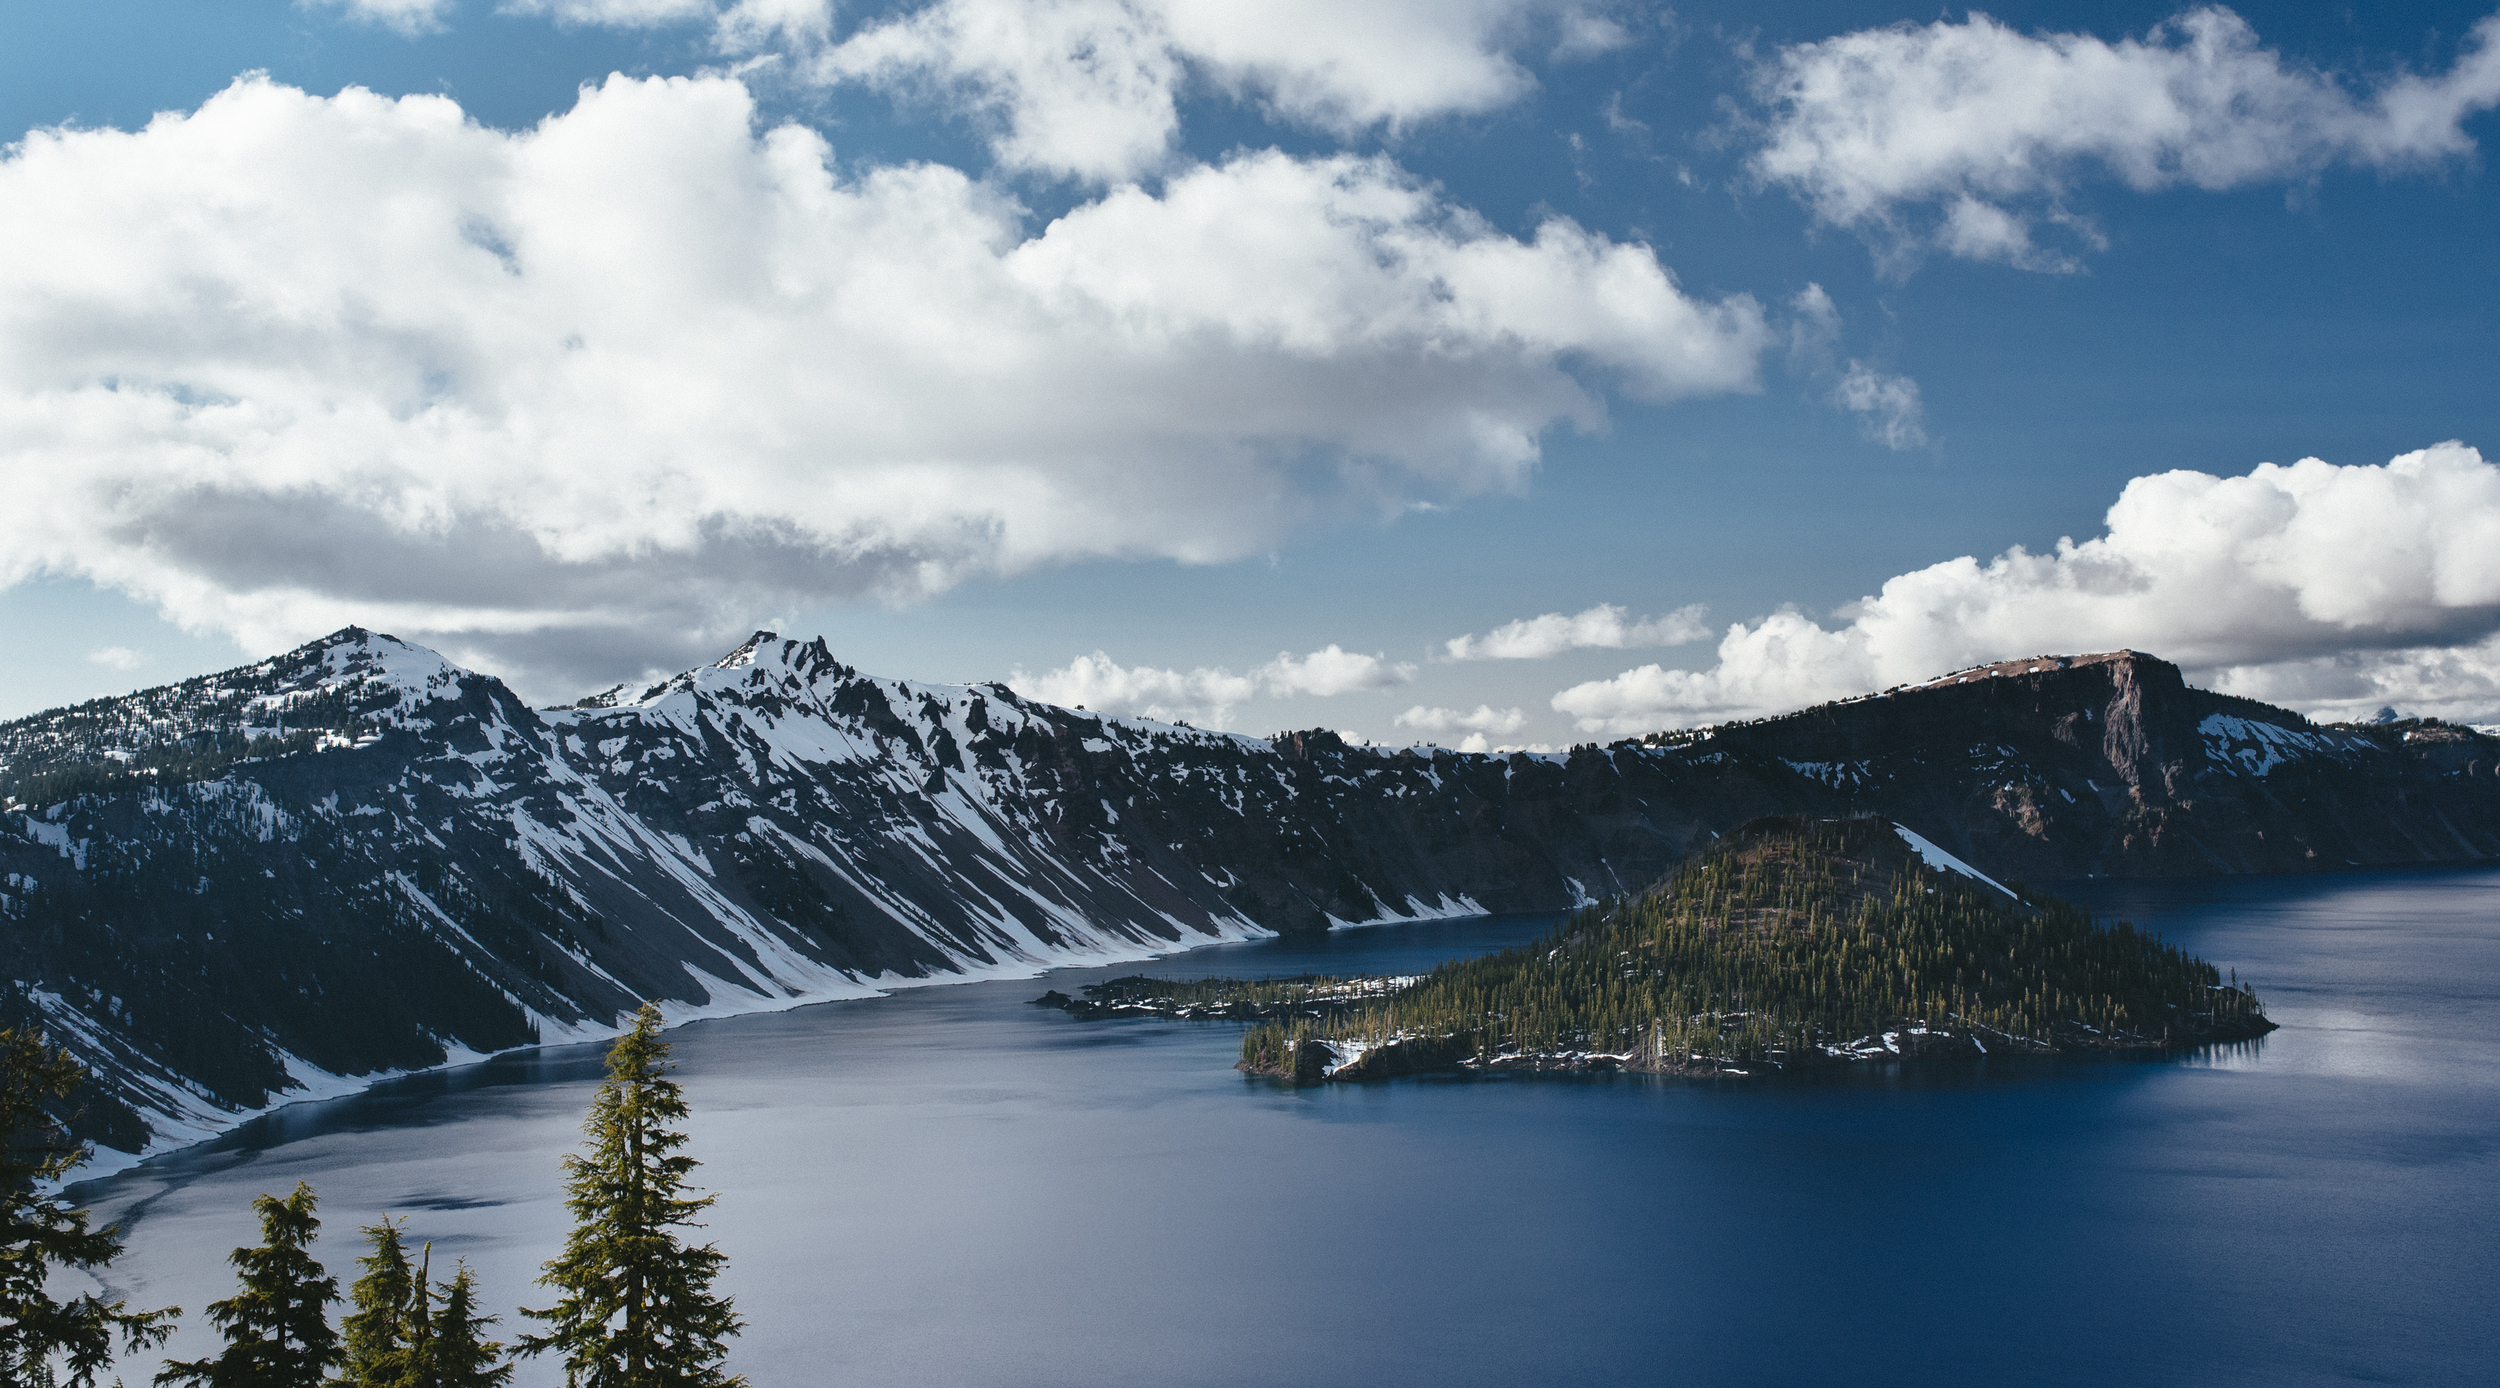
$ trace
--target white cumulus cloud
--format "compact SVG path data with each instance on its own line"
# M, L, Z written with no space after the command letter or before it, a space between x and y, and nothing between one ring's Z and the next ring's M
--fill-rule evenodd
M1527 720L1524 712L1516 707L1498 710L1481 703L1473 712L1417 704L1395 718L1394 725L1428 733L1443 733L1460 730L1499 734L1513 733L1525 726Z
M733 78L612 79L529 131L483 128L443 96L319 95L255 77L140 130L36 130L0 159L0 446L11 460L12 496L0 513L0 585L45 573L86 578L260 649L355 621L397 632L554 694L705 656L766 613L827 601L909 601L974 575L1103 557L1218 562L1266 550L1300 526L1518 487L1552 426L1597 426L1609 388L1656 399L1752 389L1769 333L1753 299L1688 296L1650 251L1550 218L1525 240L1500 232L1382 159L1249 153L1173 175L1157 192L1120 186L1037 229L1004 194L941 165L838 169L822 137L795 125L758 131L749 91Z
M1142 666L1125 668L1099 650L1089 656L1079 656L1064 668L1034 674L1017 669L1006 683L1028 697L1047 703L1105 713L1142 716L1163 721L1188 721L1223 727L1233 707L1249 700L1259 692L1256 679L1219 668L1199 668L1186 672Z
M1392 688L1412 681L1416 673L1413 664L1388 662L1382 655L1348 652L1333 643L1324 649L1298 658L1283 652L1258 670L1258 680L1269 694L1285 698L1297 694L1328 696Z
M1929 244L1953 254L2045 270L2076 268L2074 255L2034 240L2043 223L2064 225L2085 249L2098 246L2097 233L2067 205L2072 191L2090 177L2114 178L2137 191L2182 186L2213 190L2311 178L2336 165L2393 171L2469 156L2475 147L2462 122L2500 102L2500 15L2481 21L2448 71L2355 82L2286 59L2228 8L2189 8L2143 36L2112 41L2081 33L2022 33L1983 14L1919 25L1904 23L1782 48L1756 75L1757 95L1767 110L1750 167L1757 178L1795 191L1823 222L1864 232L1899 264Z
M1490 659L1544 659L1579 648L1627 648L1675 646L1709 635L1705 605L1693 604L1661 616L1631 619L1625 607L1602 603L1575 614L1550 613L1512 621L1481 636L1470 634L1445 642L1446 657L1455 661Z
M1414 680L1414 665L1390 662L1380 655L1346 651L1335 643L1299 657L1285 651L1244 675L1222 667L1200 667L1185 671L1145 666L1123 667L1102 651L1077 658L1065 667L1036 674L1017 669L1006 682L1028 697L1063 706L1223 728L1229 726L1235 707L1257 697L1332 696L1393 688Z
M1183 98L1213 92L1254 105L1271 120L1347 138L1376 131L1392 136L1439 118L1495 110L1518 102L1538 85L1518 55L1540 50L1551 63L1585 58L1635 41L1612 0L929 0L858 17L846 33L832 0L500 0L500 14L544 17L560 25L641 29L704 22L723 56L771 62L778 74L812 85L866 84L971 121L1005 166L1101 181L1118 181L1165 167L1178 137ZM415 35L446 28L455 0L297 0Z
M1518 100L1537 84L1511 53L1534 36L1555 37L1555 57L1581 56L1628 40L1622 28L1591 7L1545 0L1380 0L1358 5L1328 0L937 0L858 30L799 65L818 81L869 83L977 114L987 127L994 156L1010 166L1107 181L1150 171L1163 164L1178 134L1181 91L1194 77L1256 104L1277 120L1345 135L1378 127L1395 131L1438 117L1497 109Z
M1455 750L1472 753L1523 750L1509 745L1496 746L1496 739L1518 732L1527 722L1527 715L1518 708L1495 709L1481 703L1474 711L1416 705L1396 717L1394 725L1437 736L1465 729L1467 734L1453 745ZM1550 749L1539 743L1523 749L1542 752Z
M2133 479L2107 514L2105 534L2036 554L2015 546L1986 563L1964 556L1891 579L1828 627L1792 609L1727 628L1712 667L1688 672L1648 665L1561 691L1552 702L1584 731L1618 735L1772 712L1918 680L1981 661L2134 647L2175 661L2211 686L2342 717L2392 702L2442 716L2488 719L2500 710L2500 473L2473 448L2451 442L2374 465L2339 466L2313 458L2228 478L2184 470Z

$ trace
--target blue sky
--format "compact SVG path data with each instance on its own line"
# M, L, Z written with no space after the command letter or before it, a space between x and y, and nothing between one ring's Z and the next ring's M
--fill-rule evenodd
M2473 450L2500 446L2500 245L2488 159L2500 79L2482 8L2020 6L1976 16L1871 5L1654 7L1516 0L1358 6L1126 0L825 7L810 0L555 0L17 6L0 19L1 259L0 447L22 505L0 523L0 715L232 664L354 620L428 643L548 701L703 658L759 624L816 635L861 667L1260 731L1321 724L1384 741L1553 745L1765 712L2007 656L2130 645L2179 659L2202 681L2335 716L2381 707L2500 720L2500 475Z

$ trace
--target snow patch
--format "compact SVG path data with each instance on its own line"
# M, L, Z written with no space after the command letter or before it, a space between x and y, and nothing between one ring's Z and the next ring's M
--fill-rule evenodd
M1463 894L1454 897L1443 893L1436 902L1427 903L1412 895L1405 899L1405 910L1401 912L1393 908L1367 919L1346 920L1327 914L1328 928L1333 931L1430 920L1456 919L1493 914L1470 896Z
M2197 728L2211 759L2233 765L2248 775L2263 777L2276 767L2302 756L2331 754L2348 749L2330 734L2299 730L2218 713L2203 718Z
M2019 902L2020 898L2009 889L1975 869L1929 840L1896 822L1893 826L1899 836L1932 867L1964 876L1986 884Z

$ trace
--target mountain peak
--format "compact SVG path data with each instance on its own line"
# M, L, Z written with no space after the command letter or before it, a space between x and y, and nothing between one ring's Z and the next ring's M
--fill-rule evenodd
M744 643L713 664L714 669L729 669L753 664L761 647L780 639L775 631L759 629Z

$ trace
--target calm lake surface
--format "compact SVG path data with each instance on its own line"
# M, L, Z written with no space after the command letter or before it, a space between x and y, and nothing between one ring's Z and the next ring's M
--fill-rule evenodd
M1146 965L944 987L673 1031L732 1291L750 1326L732 1362L760 1388L788 1385L2257 1384L2492 1384L2500 1373L2500 870L2068 886L2097 909L2134 918L2256 983L2281 1031L2230 1052L2166 1063L1994 1062L1823 1081L1409 1080L1290 1093L1236 1075L1236 1026L1143 1021L1079 1023L1025 1000L1105 976L1403 971L1533 938L1551 918L1485 918L1205 949ZM598 1049L568 1047L395 1082L357 1098L295 1108L79 1193L131 1227L115 1290L191 1308L174 1353L208 1352L205 1302L232 1293L225 1251L255 1236L248 1198L313 1182L328 1229L314 1250L347 1282L362 1246L354 1228L388 1209L433 1243L437 1272L465 1257L508 1333L567 1224L557 1180L597 1073ZM537 1361L516 1382L560 1383L554 1365Z

